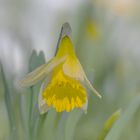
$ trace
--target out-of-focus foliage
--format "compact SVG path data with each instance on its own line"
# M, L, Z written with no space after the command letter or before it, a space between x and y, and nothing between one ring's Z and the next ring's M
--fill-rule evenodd
M117 111L111 115L111 116L106 122L104 125L104 127L100 135L99 136L98 140L104 140L110 131L112 127L116 121L120 116L120 110Z
M139 61L140 57L140 42L139 38L140 34L140 28L139 24L140 13L139 8L140 4L135 0L127 0L129 1L119 0L114 1L92 0L88 1L80 0L68 2L63 0L33 1L17 1L13 0L9 1L0 1L0 87L0 139L5 140L23 140L28 139L45 140L96 140L102 136L106 140L139 140L140 136L140 103L139 99L140 89L140 65ZM89 98L89 104L88 111L86 115L77 109L70 113L57 113L53 110L42 116L39 115L37 105L37 99L40 87L40 83L33 87L25 89L20 88L17 81L26 73L34 69L46 61L54 55L61 25L66 21L71 24L73 32L73 42L75 46L76 52L88 76L100 93L104 97L100 100L91 94ZM106 127L105 122L111 115L114 112L121 108L122 111L117 120L112 122L106 134L103 132Z

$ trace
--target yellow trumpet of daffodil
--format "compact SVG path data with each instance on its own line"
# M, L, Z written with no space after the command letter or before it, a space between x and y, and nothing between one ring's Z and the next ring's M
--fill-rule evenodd
M38 100L39 110L41 114L45 113L46 112L51 108L55 108L57 112L61 112L65 111L69 112L76 108L82 109L85 113L87 111L88 101L88 96L86 88L86 86L90 88L97 96L101 98L101 96L95 89L91 84L87 77L86 76L84 71L75 53L71 37L71 29L70 24L67 23L63 24L59 40L58 47L56 54L49 62L41 66L34 71L30 73L21 81L21 85L24 86L31 86L35 84L39 81L43 79L45 79L41 87ZM46 76L48 75L49 77Z

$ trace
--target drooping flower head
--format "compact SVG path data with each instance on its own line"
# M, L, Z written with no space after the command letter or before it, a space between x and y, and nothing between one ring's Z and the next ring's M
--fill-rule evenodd
M43 85L42 83L41 89L39 95L39 99L38 101L40 113L44 113L48 111L51 108L55 108L57 112L61 112L65 111L69 112L73 110L74 108L78 108L81 109L86 112L88 103L88 96L86 88L87 85L98 97L102 97L100 95L91 84L89 80L88 80L78 59L75 53L71 37L71 29L70 24L66 23L64 24L63 24L58 44L56 54L48 63L41 66L34 71L28 74L20 83L24 86L29 86L33 85L37 82L42 79L45 79ZM49 75L49 80L47 75Z

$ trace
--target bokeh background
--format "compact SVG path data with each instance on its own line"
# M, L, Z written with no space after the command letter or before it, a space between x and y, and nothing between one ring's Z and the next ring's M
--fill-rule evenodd
M20 140L25 139L29 140L33 139L40 140L99 140L102 133L105 122L115 111L121 109L121 113L119 118L112 126L109 132L105 132L106 136L102 140L140 140L140 85L140 0L52 0L0 0L0 66L1 70L0 75L0 140ZM73 41L77 55L86 72L86 73L90 80L103 97L101 100L89 93L90 94L88 112L85 116L81 111L75 110L70 113L57 113L53 110L44 116L34 115L32 108L36 107L36 100L39 89L39 85L31 89L23 89L19 86L17 81L22 78L25 74L54 56L62 24L66 22L69 22L72 28ZM35 126L36 130L32 130Z

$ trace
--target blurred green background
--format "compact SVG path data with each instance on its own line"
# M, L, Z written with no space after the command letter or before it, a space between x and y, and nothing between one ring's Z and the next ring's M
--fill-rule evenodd
M64 0L0 0L0 140L72 140L140 140L140 55L140 2L136 0L70 0L72 1ZM85 116L80 110L75 110L70 113L57 113L53 110L49 111L47 114L40 116L37 107L37 99L40 83L34 87L23 89L18 85L18 81L28 72L33 70L38 66L46 62L54 56L61 27L64 22L69 22L72 28L73 41L77 55L86 72L87 75L90 80L103 97L101 100L89 93L89 103L88 112ZM114 115L108 121L108 119L112 114L121 109L121 112ZM106 122L110 126L106 126Z

